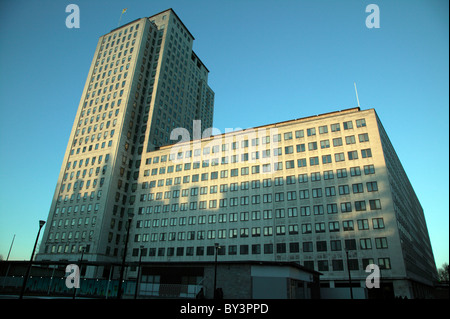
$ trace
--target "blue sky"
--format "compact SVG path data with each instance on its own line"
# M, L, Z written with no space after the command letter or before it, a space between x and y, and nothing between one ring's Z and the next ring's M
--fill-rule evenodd
M98 38L116 27L123 8L129 8L122 18L122 24L172 8L195 37L194 50L210 70L209 83L215 94L214 126L223 132L228 128L246 128L353 107L357 105L353 83L357 83L361 109L375 108L397 152L424 209L437 266L449 261L449 36L448 1L444 0L369 0L318 1L314 0L231 0L129 1L43 0L39 1L3 0L0 5L0 253L6 259L14 235L16 235L10 258L14 260L29 259L37 232L39 219L46 220L71 129ZM80 11L80 29L68 29L65 24L67 4L78 4ZM380 29L366 28L366 5L376 3L380 9Z

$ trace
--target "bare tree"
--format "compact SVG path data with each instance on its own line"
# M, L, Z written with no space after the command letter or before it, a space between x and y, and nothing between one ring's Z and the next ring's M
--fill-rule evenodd
M449 265L446 263L444 263L441 268L438 269L438 275L439 281L444 282L449 282Z

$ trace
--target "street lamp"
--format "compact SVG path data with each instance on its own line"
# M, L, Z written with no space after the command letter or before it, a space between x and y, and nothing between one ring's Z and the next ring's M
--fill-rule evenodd
M122 295L122 284L124 272L125 262L127 251L128 242L130 229L131 227L131 222L134 215L133 213L129 213L128 216L128 224L127 233L124 250L121 268L119 282L118 290L117 295L117 299L121 299Z
M347 265L349 280L350 290L350 294L352 300L353 298L352 281L351 276L349 262L349 257L348 248L345 248L346 253Z
M136 283L134 299L137 299L138 292L138 288L140 281L140 276L141 264L142 254L144 247L142 244L140 247L139 253L139 257L138 270Z
M220 248L219 244L217 243L215 243L215 261L214 278L214 299L216 299L216 295L217 295L216 291L216 287L217 271L217 259L218 251Z
M32 263L37 244L41 229L45 223L45 221L44 220L40 220L39 223L39 229L34 246L31 256L26 274L24 278L24 279L19 299L23 299L23 297L25 290L26 285L31 271Z

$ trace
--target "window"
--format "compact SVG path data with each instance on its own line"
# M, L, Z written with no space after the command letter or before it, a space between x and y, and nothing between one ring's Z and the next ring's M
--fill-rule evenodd
M348 121L343 123L344 129L345 130L351 129L353 128L353 124L352 121Z
M270 226L266 227L265 228L264 226L263 231L264 236L272 236L273 234L273 228Z
M322 197L322 189L320 188L316 188L312 189L312 197L314 198L318 198Z
M338 147L336 146L340 146L344 145L342 143L342 138L340 137L338 138L334 138L333 141L333 146Z
M323 155L322 158L322 163L325 164L332 163L331 156L332 155Z
M297 144L296 147L296 151L299 152L305 152L306 148L305 150L305 144Z
M364 171L365 175L375 174L375 170L374 165L365 165L364 167Z
M303 159L298 159L297 162L297 166L300 167L305 167L307 166L306 159L307 158L301 158Z
M354 239L346 239L345 242L345 249L348 250L356 250L356 240Z
M313 207L314 213L314 215L323 215L324 213L323 205L316 205Z
M319 181L321 180L321 176L320 172L313 172L315 173L311 173L311 181Z
M315 223L315 233L321 233L325 232L325 223L321 222L319 223Z
M303 183L308 182L308 174L304 173L306 174L299 174L298 177L298 181L299 183Z
M361 238L360 241L360 246L362 250L372 249L372 243L370 238Z
M339 222L335 221L333 222L329 222L329 231L332 232L339 232Z
M286 176L286 184L288 185L295 184L296 180L296 179L294 175L289 175L291 176Z
M364 189L363 191L363 184L361 183L356 183L358 184L354 184L352 185L353 193L363 193Z
M343 226L343 230L346 231L353 231L354 229L354 225L353 220L346 220L342 222Z
M358 211L366 211L366 205L365 201L355 201L355 210Z
M374 218L373 220L372 218L373 228L374 229L383 229L384 227L384 222L383 218ZM367 224L368 226L368 223Z
M272 202L272 194L264 194L263 197L263 203L268 203Z
M264 254L272 254L273 252L273 244L264 244Z
M288 208L288 217L297 217L298 215L297 207L290 207L292 208Z
M341 251L342 249L342 247L341 240L331 240L330 243L331 251Z
M349 136L347 136L345 137L346 143L346 145L354 144L356 143L355 136L353 135Z
M283 225L279 226L276 226L276 235L285 235L286 231L286 227Z
M387 249L388 247L387 239L386 237L383 237L379 238L375 238L376 248L377 249Z
M319 126L319 134L323 134L328 133L328 128L325 124L324 126Z
M356 125L359 129L359 127L364 127L366 126L366 122L365 119L359 119L357 120L356 121Z
M311 242L303 242L303 252L312 252L313 250L313 243Z
M307 136L312 136L316 135L316 131L315 128L308 128L307 131Z
M253 195L252 198L252 204L259 204L260 202L260 195Z
M333 186L329 186L331 187L325 187L325 196L329 197L332 196L336 196L336 188Z
M381 208L381 203L379 199L374 199L376 200L369 200L370 209L373 210L380 210Z
M350 202L343 202L345 203L341 203L341 212L344 213L351 212L352 210L352 206Z
M286 161L285 166L286 164L286 169L290 169L295 168L294 160L289 160L291 161Z
M292 132L288 132L284 133L284 140L291 140L292 138Z
M329 179L333 179L334 177L333 171L324 171L323 174L323 179L327 180Z
M285 149L285 154L292 154L293 152L293 146L286 146Z
M288 191L287 194L287 199L288 201L292 200L296 200L296 191Z
M377 182L375 181L373 182L367 182L366 184L368 193L369 192L379 191L378 190Z
M228 191L228 184L221 184L220 187L220 192L223 193Z
M312 233L312 227L310 223L306 224L302 224L302 234L307 234Z
M310 157L310 166L319 165L319 159L316 155L316 157Z
M335 156L335 162L338 162L345 161L344 153L336 153Z
M308 199L309 197L309 191L308 189L306 190L300 190L299 193L299 199Z
M337 177L339 178L343 178L347 177L347 172L345 168L343 169L338 169L337 172Z
M324 140L320 141L321 150L322 149L327 148L330 148L330 144L329 140Z
M347 185L341 185L338 187L339 191L339 195L344 195L349 194L349 186Z
M357 151L349 151L348 154L348 158L349 160L353 160L358 159L358 155Z
M316 243L316 247L318 252L322 252L327 251L327 242L325 241L317 241Z
M371 149L369 148L370 149L365 149L361 150L361 154L362 158L368 158L372 157Z
M308 206L303 206L300 208L301 214L301 216L309 216L311 215L310 211L310 207Z
M378 264L381 270L382 269L391 269L390 258L378 258Z
M358 136L359 138L359 142L363 143L364 142L368 142L369 140L368 133L362 133L364 134L359 134Z
M338 213L337 204L333 203L334 204L327 204L327 213L330 214L336 214Z
M359 176L361 175L361 171L359 166L357 167L352 167L350 168L350 172L352 177L355 176Z
M317 150L317 142L311 142L309 143L308 144L308 149L309 151L316 150Z
M295 132L295 136L296 138L300 138L304 137L304 130L298 130L296 131Z
M272 219L272 210L264 210L263 213L263 219Z
M366 219L362 219L357 221L358 225L358 230L368 230L369 228L368 220Z
M261 218L261 216L260 211L252 211L252 220L260 220Z
M338 123L334 124L331 124L331 131L334 132L340 131L340 124Z

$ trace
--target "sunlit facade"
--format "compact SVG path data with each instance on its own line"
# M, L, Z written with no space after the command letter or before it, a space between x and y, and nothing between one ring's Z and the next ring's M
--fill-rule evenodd
M208 85L208 70L192 49L194 38L174 12L170 9L153 16L133 21L100 37L72 129L37 259L49 261L77 260L83 249L86 262L101 262L103 266L88 266L89 277L105 277L105 263L122 261L127 231L130 230L126 260L130 262L210 262L214 259L216 243L221 261L233 262L238 261L293 262L321 273L321 286L325 295L338 298L340 290L352 286L357 297L368 297L366 267L373 263L380 268L383 287L393 295L410 297L425 296L436 277L436 269L423 211L405 172L374 109L355 108L318 115L212 136L203 130L213 127L214 93ZM130 278L138 276L134 267L125 275Z

